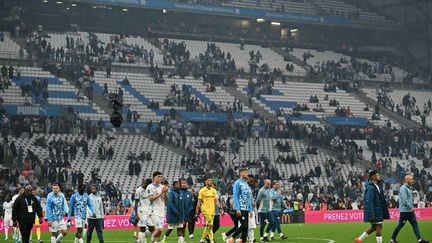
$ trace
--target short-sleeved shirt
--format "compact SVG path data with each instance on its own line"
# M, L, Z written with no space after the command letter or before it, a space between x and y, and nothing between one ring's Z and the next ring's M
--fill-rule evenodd
M153 212L158 211L162 211L162 213L165 209L165 204L164 197L162 196L158 198L152 201L151 200L150 206L153 211ZM162 191L162 189L160 185L154 185L153 183L149 185L148 184L146 191L148 196L152 196L156 194L160 194Z
M215 200L218 196L217 191L213 188L208 189L206 186L199 191L199 194L198 199L202 201L201 208L203 214L214 215L215 213Z
M13 204L13 202L11 201L7 202L4 202L3 205L4 215L7 216L12 216Z
M141 207L149 207L150 205L150 201L148 197L149 196L146 189L141 186L138 188L137 189L135 195L136 196L136 200L140 201L139 202L138 206Z

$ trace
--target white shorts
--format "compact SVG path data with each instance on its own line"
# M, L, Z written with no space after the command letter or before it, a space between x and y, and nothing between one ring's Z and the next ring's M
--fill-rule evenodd
M75 218L75 227L78 228L84 228L85 226L86 224L87 226L87 220L85 219Z
M148 226L153 226L157 229L163 228L164 224L164 216L162 215L155 214L151 214L149 218L148 216L147 223Z
M51 227L49 227L49 231L54 233L57 232L61 230L67 230L67 227L66 222L62 219L58 221L53 221Z
M12 215L8 216L10 215L5 215L4 222L4 227L8 227L13 226L13 224Z
M180 223L178 224L168 224L168 229L182 229L184 225L182 224L184 223Z
M248 220L248 229L256 229L257 226L256 223L255 213L254 212L250 213L252 214L252 217L249 217Z
M140 207L138 208L138 212L137 214L139 218L137 225L140 227L144 227L149 226L151 225L148 225L149 218L149 214L147 210L142 207Z

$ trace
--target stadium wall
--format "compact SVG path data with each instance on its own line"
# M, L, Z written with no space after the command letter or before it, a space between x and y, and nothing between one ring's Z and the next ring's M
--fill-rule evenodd
M312 211L304 212L305 223L309 224L316 223L333 223L356 222L363 222L363 210L334 210L330 211ZM120 216L105 216L104 223L105 230L113 230L132 229L133 227L129 220L129 215L122 215ZM415 209L416 216L418 220L432 220L432 208L422 208L418 209ZM231 218L227 215L223 216L225 217L221 217L221 226L232 226ZM390 214L391 220L399 220L399 209L390 209ZM42 223L41 228L42 232L48 232L48 225L46 221ZM204 220L201 216L197 221L196 226L202 228ZM3 231L4 227L4 221L0 221L0 231ZM70 229L75 231L75 226ZM71 222L74 222L73 217ZM167 225L165 222L165 228Z

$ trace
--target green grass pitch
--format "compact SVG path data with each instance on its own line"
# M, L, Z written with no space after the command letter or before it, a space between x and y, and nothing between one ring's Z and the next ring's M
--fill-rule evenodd
M288 240L282 241L277 236L273 242L296 243L329 243L333 242L342 243L352 243L354 238L363 232L369 225L365 223L333 223L329 224L296 224L282 225L284 234L288 236ZM104 232L104 239L106 243L115 242L121 242L130 243L134 242L132 230L108 230ZM417 242L410 226L408 222L400 233L397 240L401 243L413 243ZM432 221L419 221L420 230L424 239L432 240ZM385 222L383 226L383 242L389 242L392 232L398 222L392 221L390 222ZM194 239L185 238L187 242L198 242L203 228L196 228ZM216 243L222 242L221 233L226 231L228 227L222 227L216 234ZM73 242L75 232L69 231L69 233L62 242ZM169 243L177 242L176 232L174 230L168 239ZM43 232L42 239L46 243L50 243L50 235ZM368 237L364 242L369 243L376 242L374 234ZM5 241L3 233L0 236L0 242L10 242L14 242L9 234L9 240ZM92 242L98 242L97 237L94 231ZM259 239L259 229L257 228L255 232L256 239ZM35 237L35 232L32 236Z

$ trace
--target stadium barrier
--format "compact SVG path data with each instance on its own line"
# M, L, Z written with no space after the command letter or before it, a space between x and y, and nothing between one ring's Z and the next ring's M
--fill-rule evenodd
M363 222L363 210L335 210L331 211L313 211L305 212L305 223L325 223L348 222ZM415 210L416 216L418 220L432 220L432 208L420 208ZM399 209L390 209L390 220L399 220Z
M305 223L330 223L353 222L363 222L363 210L333 210L331 211L310 211L304 212L304 219ZM104 220L104 224L105 230L111 230L132 229L133 227L129 220L130 215L117 215L113 216L105 216ZM415 209L416 216L418 220L432 220L432 208L422 208L418 209ZM233 224L231 219L229 215L225 214L223 218L222 216L220 226L232 226ZM390 214L391 220L399 220L399 213L398 209L390 209ZM41 227L41 232L48 232L48 223L44 221ZM196 226L199 227L203 226L204 219L201 217L197 219ZM3 232L4 228L4 220L0 220L0 232ZM73 226L68 230L75 230L75 226ZM165 223L165 229L168 225ZM72 217L72 221L74 225L74 222Z
M104 230L108 230L134 229L133 228L132 222L131 224L129 220L130 219L130 215L110 215L104 217ZM221 226L233 226L232 221L229 215L225 213L224 217L221 217ZM204 220L202 216L196 220L196 227L200 227L204 225ZM41 226L41 231L43 232L47 232L49 231L48 227L48 223L44 221ZM4 228L4 220L0 220L0 232L3 232ZM75 222L73 217L71 218L73 226L68 230L75 230ZM167 225L165 221L164 227L167 228L168 225ZM65 218L66 222L67 218ZM35 229L35 227L32 228Z

